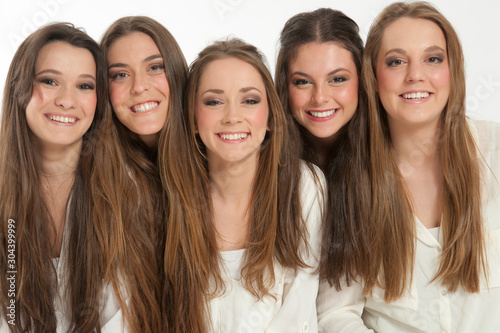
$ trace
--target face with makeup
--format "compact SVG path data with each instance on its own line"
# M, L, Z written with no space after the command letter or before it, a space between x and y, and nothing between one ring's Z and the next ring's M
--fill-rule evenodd
M147 145L152 146L156 141L159 132L165 124L169 107L170 88L165 72L163 58L156 44L151 37L143 33L135 32L118 39L111 45L107 56L110 99L118 119L130 130L140 136Z
M442 31L434 22L424 19L405 18L397 20L387 26L383 34L382 41L376 64L376 74L380 99L388 115L388 119L391 126L406 125L423 125L430 124L437 126L441 114L447 103L450 92L450 73L447 53L446 40Z
M290 61L288 70L289 92L289 104L295 119L315 137L324 139L331 138L351 119L355 112L358 104L358 79L356 67L350 52L336 43L329 42L327 43L308 43L299 48L296 58Z
M45 45L41 48L36 61L35 70L35 79L32 96L26 108L26 117L29 129L33 132L38 144L47 147L74 146L81 145L83 135L86 133L92 123L95 112L97 100L96 88L96 66L93 56L87 49L76 47L64 42L56 41Z
M209 163L239 163L258 160L261 145L265 137L268 126L269 109L265 85L261 76L257 70L247 62L234 58L224 58L213 61L206 66L201 76L196 94L195 115L197 130L201 139L206 146Z

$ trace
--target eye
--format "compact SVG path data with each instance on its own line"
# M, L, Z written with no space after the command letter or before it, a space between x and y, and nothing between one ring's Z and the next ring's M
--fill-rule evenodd
M78 89L87 90L95 90L95 85L93 84L87 83L85 83L80 85L79 84Z
M346 77L340 76L334 76L336 77L332 77L329 81L329 82L334 83L340 83L344 82L348 80Z
M123 79L129 76L127 73L122 72L118 72L118 73L113 74L110 76L112 80L118 80Z
M309 84L311 83L311 81L304 79L297 79L292 82L292 83L297 86Z
M156 64L152 65L149 69L149 70L154 72L163 71L164 69L164 65L162 64Z
M252 98L248 98L244 100L244 103L248 105L254 105L260 103L261 101L260 99Z
M216 106L221 104L221 102L217 100L209 99L211 100L207 100L203 102L204 105L209 106Z
M386 62L387 66L392 67L396 67L403 64L404 62L403 60L399 59L388 59Z
M55 80L48 78L42 78L37 81L39 82L46 85L52 86L56 86L56 84Z
M436 56L431 56L433 57L429 57L427 61L431 63L442 63L444 61L443 58L444 57Z

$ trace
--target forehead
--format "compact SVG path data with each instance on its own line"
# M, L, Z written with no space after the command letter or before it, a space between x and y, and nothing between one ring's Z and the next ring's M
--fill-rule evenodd
M140 32L133 32L126 35L120 37L113 42L110 46L108 52L108 58L121 57L125 58L129 57L142 56L145 54L156 53L160 53L158 46L150 36L144 33Z
M432 21L425 19L405 17L398 19L387 26L384 31L382 37L381 49L387 49L404 46L435 45L440 46L446 50L446 40L443 32L439 26Z
M73 46L66 42L60 41L54 41L43 46L37 56L36 64L36 68L39 69L46 67L58 67L71 66L87 70L88 68L95 70L95 62L92 53L85 48Z
M228 84L241 87L250 84L264 86L264 81L259 71L251 64L243 60L232 57L225 58L214 60L206 65L201 74L199 83L200 87L204 85L217 85Z

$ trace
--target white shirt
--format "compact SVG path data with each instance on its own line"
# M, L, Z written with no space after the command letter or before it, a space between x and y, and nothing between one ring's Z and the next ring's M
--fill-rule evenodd
M303 256L306 262L312 268L295 270L285 269L275 263L275 283L270 292L275 298L267 296L260 301L244 288L238 274L234 274L234 268L224 268L227 273L224 279L226 289L222 296L212 299L209 303L209 310L212 327L208 327L210 332L225 333L254 333L265 332L270 333L301 332L317 332L317 323L316 298L318 290L318 275L314 273L317 268L319 255L319 233L323 203L322 192L315 183L307 166L303 163L301 167L302 171L300 193L303 217L308 229L308 240L312 250L310 256ZM243 253L225 253L221 255L231 262L232 267L236 266L241 268ZM324 189L324 179L320 170L316 169L322 185ZM222 266L227 265L223 259Z
M69 319L71 310L67 305L65 299L66 267L66 255L68 244L67 234L68 230L68 221L66 221L63 233L63 241L59 258L54 258L53 262L56 272L58 281L57 290L54 301L55 313L58 325L56 331L58 333L67 333L70 323ZM123 322L123 314L113 289L111 285L105 285L102 294L101 304L102 308L100 315L101 333L112 333L129 332L128 328L124 329ZM10 332L9 325L4 319L0 319L0 333L6 333ZM15 323L18 324L18 316L16 315ZM97 303L95 306L99 306Z
M340 292L339 298L345 300L344 304L336 305L338 313L343 314L340 318L346 325L358 322L356 318L365 301L363 317L365 325L377 332L389 333L396 332L446 332L467 333L476 332L487 333L500 331L500 163L500 124L483 121L470 121L469 124L476 138L480 152L488 166L484 165L482 169L483 191L483 213L486 244L486 253L489 270L488 285L482 276L480 293L468 293L460 288L455 292L449 292L437 282L430 282L436 275L441 253L442 235L438 239L416 218L417 239L415 265L413 275L413 282L408 293L396 301L388 304L384 302L382 289L376 287L371 298L361 298L361 286L357 284ZM354 308L350 321L341 306ZM358 330L343 330L347 332L360 332L364 329L358 326ZM336 330L319 330L323 332L341 332ZM331 295L335 295L331 290L327 290Z

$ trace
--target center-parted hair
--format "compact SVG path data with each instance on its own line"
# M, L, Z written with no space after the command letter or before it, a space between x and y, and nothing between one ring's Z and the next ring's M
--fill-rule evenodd
M165 290L163 302L166 327L170 332L206 332L209 326L208 303L211 298L219 296L224 292L224 284L220 268L220 258L217 245L205 148L195 131L195 113L196 95L201 76L209 63L218 59L234 58L247 62L259 73L265 85L269 109L269 130L262 144L251 196L249 239L246 248L242 273L242 283L257 299L266 296L274 282L274 264L286 267L301 267L305 265L298 251L301 246L305 246L304 228L299 200L300 163L296 146L297 134L290 115L284 112L274 88L272 78L265 64L263 55L254 47L238 39L230 39L212 44L204 49L190 67L190 74L185 96L185 112L182 118L172 120L171 134L167 137L175 138L175 142L168 142L169 148L159 152L159 160L166 159L160 171L169 204L164 265L165 269Z
M482 225L479 154L465 116L465 74L462 48L458 37L450 22L431 4L424 2L403 3L397 2L386 7L374 21L367 38L364 60L363 74L368 93L369 109L371 169L371 180L373 187L371 222L370 226L373 243L371 253L370 268L365 277L365 293L370 293L376 285L385 288L385 301L391 301L397 299L403 295L411 283L415 254L416 229L414 213L410 197L397 163L390 135L386 112L380 101L377 90L376 67L377 59L385 29L390 24L403 17L428 20L435 23L441 30L445 36L450 73L451 89L447 104L441 114L440 132L436 142L440 156L444 178L443 185L443 209L440 227L443 238L443 249L436 275L431 281L437 280L450 291L454 291L461 287L468 292L479 292L480 274L486 271Z
M367 253L371 250L366 228L366 221L369 217L370 194L370 185L368 177L368 131L366 117L366 93L361 76L362 72L363 42L359 34L358 25L350 18L340 11L327 8L321 8L314 11L300 13L287 20L280 37L280 48L275 73L277 90L286 113L292 114L289 103L290 63L296 59L300 48L308 43L333 43L348 50L355 65L359 80L358 93L358 107L351 120L339 130L324 171L328 187L328 195L323 231L322 251L320 269L320 276L326 279L338 289L345 280L348 284L359 275L363 275L369 263ZM300 129L302 145L301 153L304 160L318 164L318 158L310 138L311 134L294 119L295 124Z

